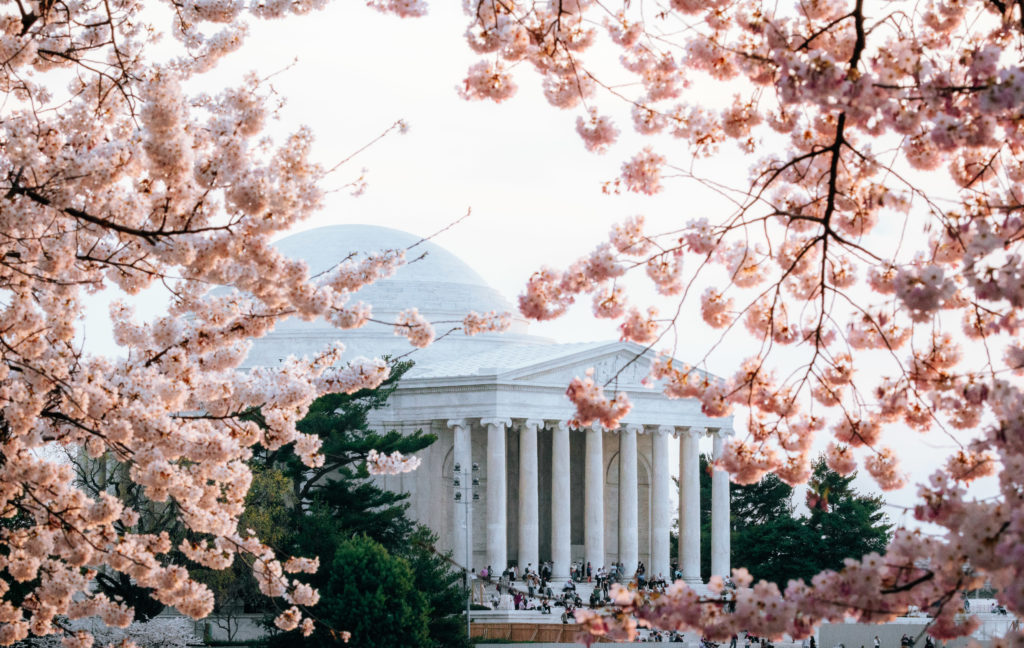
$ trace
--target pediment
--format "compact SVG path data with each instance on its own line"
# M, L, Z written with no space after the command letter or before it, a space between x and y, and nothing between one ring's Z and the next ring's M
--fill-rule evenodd
M529 366L510 371L502 375L501 379L549 385L566 385L575 377L583 377L588 369L593 368L595 381L599 384L610 383L613 388L622 389L628 388L637 389L643 388L642 381L648 374L652 361L657 355L653 352L635 344L623 342L616 342L566 356L548 360Z

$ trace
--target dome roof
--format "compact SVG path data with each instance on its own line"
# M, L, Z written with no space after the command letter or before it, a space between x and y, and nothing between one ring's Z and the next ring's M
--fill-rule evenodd
M391 249L406 249L407 264L390 277L363 288L353 296L353 301L366 301L378 315L391 315L414 306L429 319L461 319L467 312L514 311L511 303L495 290L469 266L453 254L439 245L408 232L372 225L336 225L313 229L286 237L275 244L278 250L290 258L306 260L313 275L329 270L349 257L359 259L370 253Z
M312 276L329 270L348 258L360 259L369 253L390 249L406 249L407 264L389 278L378 281L352 294L351 303L362 301L372 306L373 320L391 322L400 311L414 307L435 325L438 337L456 325L471 311L482 313L490 311L517 313L512 304L467 264L439 245L408 232L372 225L336 225L312 229L286 237L275 243L278 250L290 258L307 261ZM392 326L371 323L359 330L341 331L321 320L310 322L290 318L278 324L273 332L255 343L245 364L249 366L272 364L289 355L306 355L315 353L334 340L342 339L349 351L345 356L405 353L411 348L403 337L395 336ZM417 362L439 361L467 353L478 353L507 344L549 344L549 340L528 335L526 321L514 317L510 331L500 335L490 334L468 337L461 334L450 336L417 353Z
M408 249L414 246L406 255L410 261L423 255L423 258L399 270L393 280L430 281L461 284L470 284L489 288L488 284L470 267L453 254L434 242L404 231L373 225L356 224L320 227L291 235L276 242L275 247L289 258L300 258L308 262L312 275L328 270L349 256L360 257L366 254L387 249Z

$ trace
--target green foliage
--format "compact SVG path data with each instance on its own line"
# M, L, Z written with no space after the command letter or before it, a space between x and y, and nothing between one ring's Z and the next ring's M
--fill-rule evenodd
M881 510L883 503L881 497L858 494L851 486L856 474L844 477L828 469L822 457L815 462L809 488L819 493L828 492L829 510L814 509L807 515L796 516L793 500L793 489L773 474L769 474L753 485L731 487L732 537L732 565L746 567L755 578L771 581L784 588L790 579L808 580L821 571L842 569L845 557L858 558L873 551L883 551L891 536L892 526Z
M253 478L246 499L246 509L240 518L239 527L245 534L251 528L261 540L271 546L282 546L289 537L288 522L293 510L294 503L291 497L291 483L287 476L275 468L253 463L251 467Z
M851 487L856 474L844 477L828 469L821 457L815 463L809 487L817 493L827 494L828 510L814 509L807 515L796 516L793 499L794 490L773 474L768 474L757 483L745 486L731 485L731 564L736 567L746 567L756 580L768 580L784 588L790 579L808 580L824 569L842 569L844 558L858 558L870 552L882 552L890 539L893 527L882 511L882 497L861 495ZM709 457L702 455L700 460L701 510L701 574L710 575L711 517L711 477L708 469ZM678 527L672 530L671 555L677 557Z
M867 496L856 493L851 486L856 474L845 477L828 469L823 458L819 458L815 463L809 486L819 493L827 493L828 511L817 508L811 510L808 525L819 540L817 553L819 562L827 569L840 569L846 557L859 557L872 552L883 553L891 536L893 527L881 509L884 503L880 496Z
M328 645L338 639L331 629L352 631L351 646L399 645L432 648L461 648L468 646L463 613L467 594L458 572L432 550L437 538L427 528L412 522L406 515L408 495L381 489L370 479L364 465L368 451L414 453L434 443L436 436L419 431L404 435L395 431L380 433L368 429L368 414L384 405L411 363L399 363L392 371L391 378L377 390L325 396L315 401L298 427L302 432L320 437L326 464L313 470L301 463L290 447L257 454L253 462L282 477L287 493L286 536L278 547L284 554L320 558L320 572L300 577L320 591L321 601L312 611L314 617L321 620L313 637L303 639L298 631L277 634L268 641L274 647ZM278 524L276 512L258 512L264 505L257 499L249 507L259 519ZM374 572L386 569L388 584L381 586ZM355 597L363 586L366 600L355 604ZM426 619L421 630L418 619Z
M452 569L449 562L438 557L432 549L438 538L428 527L418 525L410 535L404 550L400 554L407 559L413 570L416 588L425 594L430 612L428 627L430 641L427 645L433 648L463 648L468 646L464 613L465 605L469 592L462 586L462 574Z
M327 572L328 576L321 590L321 601L315 611L321 621L313 635L300 644L294 632L276 637L270 642L272 646L308 645L313 646L343 645L336 628L351 631L350 648L390 648L394 646L425 647L432 645L429 635L430 611L428 596L417 587L414 570L406 559L392 554L381 544L365 536L355 536L338 543Z
M790 579L809 579L821 569L820 562L814 552L815 538L805 519L795 517L788 512L760 524L740 525L732 531L732 565L746 567L756 580L765 580L776 583L783 589Z

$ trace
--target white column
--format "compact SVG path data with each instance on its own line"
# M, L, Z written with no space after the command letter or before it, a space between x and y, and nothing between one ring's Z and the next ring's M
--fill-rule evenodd
M667 578L671 578L669 549L670 545L670 492L671 478L668 459L669 447L668 437L675 430L668 426L659 426L652 435L652 459L651 512L651 564L648 572L656 577L659 573Z
M604 488L603 433L602 429L596 426L586 430L585 455L585 538L584 561L591 563L592 569L596 570L603 565L605 560L604 541L604 507L603 492Z
M729 475L725 471L716 469L712 472L711 535L711 575L726 577L730 575L730 514ZM724 438L730 431L720 429L713 432L713 459L718 460L722 456L724 444Z
M631 576L638 566L638 488L637 465L637 434L643 428L633 425L628 425L619 431L619 480L618 559L624 565L626 576Z
M487 498L486 502L487 520L487 543L486 558L487 562L499 575L507 566L507 495L506 462L506 428L512 422L508 419L483 419L480 423L486 427L488 440L487 451Z
M571 554L570 447L569 428L565 422L558 422L552 428L552 479L551 526L552 578L568 579Z
M699 472L699 452L698 439L707 431L703 428L690 428L681 435L680 454L680 513L679 562L684 580L693 583L701 583L700 564L700 495Z
M472 516L470 511L472 494L471 486L472 480L472 459L470 426L464 419L447 421L448 427L452 428L454 434L453 455L453 470L456 465L460 468L458 472L453 472L453 477L460 480L460 484L454 488L454 493L459 494L461 499L453 501L454 510L453 521L453 555L455 562L467 570L473 569L472 560Z
M537 434L539 429L543 427L543 421L532 419L526 421L522 427L520 434L519 459L519 508L518 557L520 570L531 564L534 569L539 568L539 517L538 494L538 457Z

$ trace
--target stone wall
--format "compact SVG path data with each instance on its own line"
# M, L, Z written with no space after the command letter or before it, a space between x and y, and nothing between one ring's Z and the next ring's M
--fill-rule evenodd
M856 623L824 624L818 630L818 648L834 648L840 644L848 648L872 648L874 636L878 635L881 648L900 648L901 637L905 634L915 639L915 648L923 648L925 640L924 633L929 618L903 618L895 622L881 625L860 624ZM985 645L991 645L991 638L1004 636L1014 618L1004 615L987 615L978 615L981 625L972 637L936 643L939 648L965 648L971 640L978 641Z

